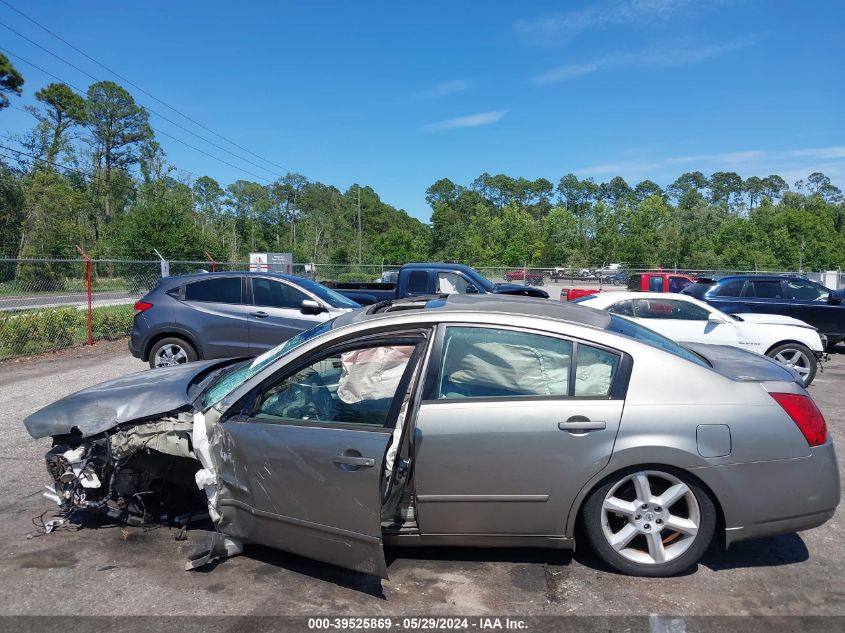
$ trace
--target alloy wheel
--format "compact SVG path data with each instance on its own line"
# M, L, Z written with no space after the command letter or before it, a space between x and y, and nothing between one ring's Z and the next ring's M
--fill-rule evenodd
M655 471L640 471L628 475L612 486L605 496L601 508L602 533L610 547L627 560L639 564L661 565L669 562L684 554L696 540L701 523L701 509L694 493L688 485L671 474Z
M188 362L188 357L186 351L179 345L170 343L162 346L155 354L155 367L163 367L172 366Z
M786 348L779 351L773 358L780 363L795 370L801 376L802 381L806 383L807 379L811 372L812 362L802 350L793 348Z

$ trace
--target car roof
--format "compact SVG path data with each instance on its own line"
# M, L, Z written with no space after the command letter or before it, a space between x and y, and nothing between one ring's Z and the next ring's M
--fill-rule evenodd
M620 301L633 299L678 300L699 305L708 305L689 295L677 293L655 292L629 291L609 291L607 292L597 293L578 300L579 304L588 307L592 305L600 305L606 307Z
M415 263L407 263L402 266L403 269L431 269L440 270L445 269L452 270L465 269L470 269L470 267L463 264L457 263L440 262L432 263L426 263L419 262Z
M204 279L233 276L242 276L271 277L293 282L300 281L307 278L273 272L249 271L220 271L218 272L201 272L170 276L166 280L172 280L181 283Z
M375 319L386 314L393 316L398 312L404 312L416 309L424 310L429 313L435 311L447 314L474 312L481 314L492 314L537 317L573 323L605 330L610 324L612 317L607 312L579 305L553 301L548 299L493 294L479 295L453 294L418 297L387 302L349 313L338 318L338 326Z
M698 283L715 283L732 280L749 280L772 281L778 281L786 279L792 279L796 278L803 279L807 279L803 275L791 273L771 274L732 274L705 276L698 277Z

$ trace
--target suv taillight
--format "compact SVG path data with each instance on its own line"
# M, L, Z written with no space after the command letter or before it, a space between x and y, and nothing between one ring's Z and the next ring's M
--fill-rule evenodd
M796 424L810 446L817 446L825 443L827 436L827 427L824 417L812 399L807 395L788 393L769 393L778 403Z
M135 314L139 314L147 310L153 306L153 304L148 302L138 300L140 301L135 302L134 306Z

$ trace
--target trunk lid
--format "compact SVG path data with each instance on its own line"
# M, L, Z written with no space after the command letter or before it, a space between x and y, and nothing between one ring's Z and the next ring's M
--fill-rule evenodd
M741 349L729 346L694 343L684 343L683 346L705 358L712 366L714 370L734 380L741 381L768 382L766 381L797 382L803 385L798 373L774 360L762 355Z

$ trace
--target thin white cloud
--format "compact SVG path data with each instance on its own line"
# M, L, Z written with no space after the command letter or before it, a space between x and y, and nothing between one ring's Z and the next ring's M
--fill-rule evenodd
M427 131L439 131L452 129L478 127L491 124L499 121L507 114L508 110L498 110L478 113L467 115L425 125L423 129Z
M845 146L830 146L828 147L803 148L767 151L755 150L650 158L646 156L639 160L634 159L594 165L575 170L577 175L604 178L620 175L632 181L648 178L655 180L675 179L683 171L699 170L707 174L717 171L735 171L745 178L752 175L763 176L779 173L791 185L795 180L804 179L811 173L817 171L827 174L839 187L845 184Z
M587 62L566 64L549 70L531 78L531 83L544 84L566 81L595 72L619 68L662 68L677 67L695 63L727 53L752 44L755 38L749 36L743 40L731 41L694 46L687 43L678 42L631 53L615 53Z
M559 43L568 41L584 31L611 26L632 24L644 21L652 22L667 19L698 5L692 0L607 0L593 6L578 10L558 13L535 18L518 20L515 25L517 32L532 41L543 43Z
M437 98L467 91L470 87L470 82L465 79L455 79L440 82L435 84L426 90L420 93L419 96L425 98Z

